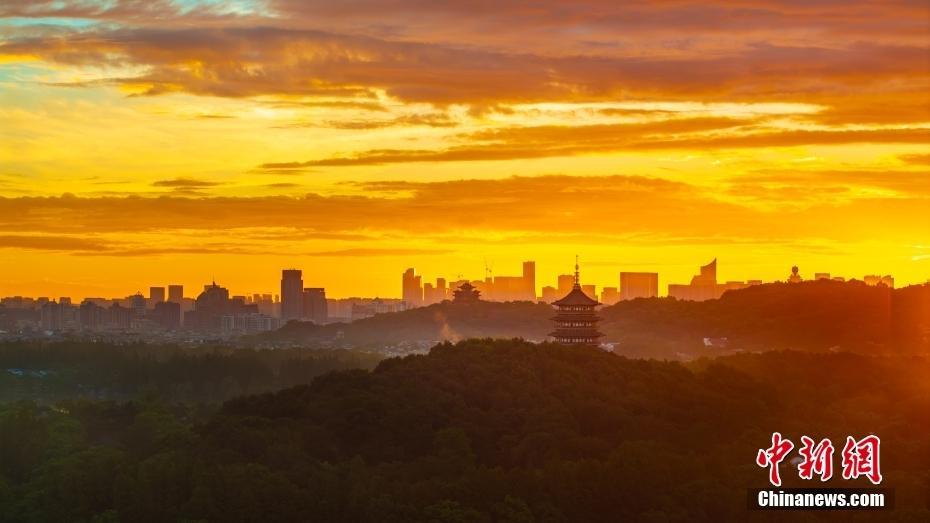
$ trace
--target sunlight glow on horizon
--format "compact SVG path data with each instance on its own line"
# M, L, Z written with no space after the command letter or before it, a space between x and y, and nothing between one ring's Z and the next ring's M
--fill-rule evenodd
M740 27L715 18L740 7L724 2L685 20L682 6L633 3L625 8L573 4L529 14L506 1L485 13L452 2L422 10L363 1L349 9L328 2L184 2L171 4L63 2L0 7L0 268L6 275L0 294L121 295L176 280L192 289L215 273L235 292L271 292L283 266L300 266L333 296L398 296L401 271L414 266L427 278L482 275L484 258L493 258L504 274L516 274L521 260L537 260L540 286L551 284L576 252L593 263L587 270L597 287L616 286L619 270L660 271L660 287L688 280L698 266L717 256L723 279L784 279L791 265L853 278L891 273L900 286L930 279L930 260L920 245L930 244L930 76L926 61L930 36L913 21L930 12L907 5L851 7L843 17L808 6L762 1Z

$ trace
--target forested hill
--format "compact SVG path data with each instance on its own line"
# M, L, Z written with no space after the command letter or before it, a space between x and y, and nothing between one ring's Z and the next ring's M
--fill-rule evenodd
M552 328L551 319L554 314L552 307L547 304L524 302L500 302L480 301L476 303L457 303L447 301L442 303L395 313L385 313L346 324L342 323L316 326L310 323L291 322L274 333L263 335L262 339L273 340L314 341L339 339L349 343L362 344L391 344L409 341L457 340L475 337L523 338L533 340L544 340Z
M718 354L736 349L757 350L773 349L887 351L930 352L930 284L893 290L868 286L861 282L810 281L798 284L773 283L728 292L719 300L692 302L663 298L628 300L600 310L605 341L616 343L618 352L636 357L689 358ZM274 333L263 335L263 340L315 343L325 341L361 345L394 344L402 342L456 340L471 337L520 337L531 340L543 340L551 330L552 307L525 302L460 304L444 303L397 313L383 314L351 323L318 326L307 323L291 323ZM727 338L727 350L704 348L704 337Z
M797 284L778 283L755 286L725 293L720 299L703 302L678 301L669 299L641 299L624 302L602 309L603 330L608 340L618 341L627 354L644 356L686 350L700 354L703 337L727 337L728 347L749 350L782 349L819 350L834 349L873 352L905 352L930 354L930 285L912 286L894 290L866 285L861 282L810 281Z
M275 390L311 382L315 377L331 371L360 368L371 369L382 359L379 355L345 350L291 349L266 350L234 349L227 347L185 347L150 344L116 345L75 340L59 342L24 341L0 343L0 401L9 402L25 399L48 402L80 398L104 400L128 400L153 395L174 402L218 403L239 395Z
M766 447L774 430L797 442L803 434L836 442L873 433L881 436L883 487L895 488L896 508L888 514L808 512L804 521L927 521L930 516L930 441L925 430L930 424L930 364L923 358L785 352L741 355L688 364L628 359L597 350L503 340L471 340L434 347L429 355L386 360L373 371L344 371L317 378L311 385L232 400L203 423L192 425L184 411L156 404L66 404L53 410L19 403L0 411L0 500L6 518L16 521L382 521L386 522L647 521L775 521L775 514L746 511L746 488L767 485L767 471L753 464L757 449ZM843 481L838 473L826 486L870 486L866 479ZM782 467L785 486L802 486L791 466Z

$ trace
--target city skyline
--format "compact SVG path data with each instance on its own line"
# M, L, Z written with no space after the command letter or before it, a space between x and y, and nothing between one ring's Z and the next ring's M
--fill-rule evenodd
M401 284L397 286L398 274L393 275L395 292L386 294L366 293L339 295L330 292L325 277L319 275L305 282L302 269L287 268L278 270L278 283L274 290L243 290L224 285L231 289L230 296L238 296L248 301L271 300L277 304L284 304L285 294L290 293L292 302L290 310L283 306L279 312L283 319L303 319L308 295L320 293L326 299L370 299L405 300L415 307L451 299L453 291L464 282L475 284L482 293L482 299L493 301L537 300L549 303L566 295L572 288L574 277L572 272L546 271L539 278L535 260L523 260L517 265L522 267L523 275L511 276L507 269L496 275L486 266L482 277L458 273L453 278L441 273L426 277L414 267L409 267L400 273ZM720 297L724 291L764 283L831 279L840 281L857 280L872 285L881 283L891 287L930 283L930 279L911 283L898 280L890 273L876 272L859 275L847 275L826 271L803 271L796 265L783 270L780 278L717 279L717 257L705 265L691 264L690 273L697 267L700 275L671 282L658 271L631 271L613 268L614 280L610 282L594 281L586 275L592 272L585 267L586 281L582 288L590 295L589 289L596 289L593 298L601 298L603 290L616 295L616 299L601 302L606 305L619 301L643 297L676 297L680 299L701 301ZM64 293L34 294L12 294L0 292L0 298L43 298L53 301L63 298L76 303L89 299L128 300L135 296L146 297L154 302L190 300L217 283L215 276L211 282L194 285L174 284L140 284L139 290L108 295L68 295ZM444 294L437 293L429 300L429 289L435 289L438 282L443 285ZM528 276L533 289L533 295L524 295L523 286ZM407 291L414 292L418 286L420 299L408 299ZM500 285L497 295L487 286ZM689 288L696 289L697 294L689 294ZM413 289L406 286L410 277ZM304 287L312 283L315 287Z
M422 274L482 273L485 261L507 268L531 255L540 266L539 281L568 272L573 252L582 252L590 282L613 281L612 268L659 271L667 282L688 282L694 260L727 259L726 280L781 279L786 264L850 275L891 272L900 284L925 282L930 273L930 99L926 5L902 1L837 5L769 0L746 2L542 2L536 10L503 1L477 9L456 1L430 5L361 1L350 4L277 0L135 2L66 0L59 2L6 2L0 8L0 255L0 295L118 295L141 283L175 281L193 289L213 277L232 288L264 292L277 288L276 271L289 264L326 277L332 296L395 295L394 273L415 264Z

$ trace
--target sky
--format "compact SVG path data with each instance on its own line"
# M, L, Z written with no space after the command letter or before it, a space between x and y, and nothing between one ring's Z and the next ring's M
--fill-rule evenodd
M330 297L365 296L399 297L402 270L414 266L425 279L519 274L522 260L536 260L538 285L554 285L557 274L570 273L579 254L584 282L617 287L619 271L658 271L662 294L668 283L688 282L701 265L717 257L719 280L784 280L794 264L809 278L817 271L858 278L866 274L893 274L898 286L930 280L930 5L925 1L852 2L836 0L496 1L348 0L338 1L0 0L0 295L63 296L124 296L156 285L182 283L190 296L213 279L236 294L278 291L281 268L301 268L306 286L325 286Z

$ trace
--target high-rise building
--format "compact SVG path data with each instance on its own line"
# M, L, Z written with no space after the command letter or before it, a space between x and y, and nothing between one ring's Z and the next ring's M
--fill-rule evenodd
M254 304L246 304L243 299L230 299L228 289L218 286L215 282L210 285L206 286L206 290L197 297L194 310L186 313L184 317L185 327L194 329L218 331L222 329L225 316L234 316L242 314L258 314L258 307Z
M544 286L541 291L541 296L540 301L547 303L552 303L559 299L559 291L556 287L548 286Z
M715 299L719 298L726 290L737 288L737 283L740 286L746 286L741 282L729 282L726 284L717 284L717 260L715 260L700 268L700 274L693 277L690 284L669 284L668 289L669 296L681 300L701 301Z
M152 319L162 327L169 330L175 330L181 327L181 308L180 303L174 302L166 302L162 301L155 304L152 315Z
M166 301L165 300L165 287L154 287L150 287L149 294L149 301L150 305L154 306L154 304Z
M85 300L81 303L79 315L81 328L89 330L99 330L105 325L106 310L92 301Z
M863 277L864 284L865 282L867 285L874 286L883 285L889 288L894 288L894 278L889 275L884 276L876 275L867 275Z
M570 275L559 275L557 278L557 290L559 296L564 296L568 294L572 289L574 284L574 276L569 274Z
M716 258L711 262L704 266L700 267L700 276L695 276L692 280L692 284L715 284L717 280L717 260Z
M302 317L303 293L303 288L302 271L295 269L286 269L282 271L281 288L281 318L283 321L298 320Z
M450 298L449 291L445 278L437 278L435 284L427 283L423 283L423 305L429 305L441 302Z
M303 299L302 310L303 318L311 321L316 324L322 324L327 322L328 318L328 310L327 301L324 288L305 288L303 292Z
M592 284L586 284L581 286L581 290L588 296L594 299L597 297L596 289L596 285Z
M133 309L121 306L119 303L113 303L107 310L105 324L112 329L128 329L131 325L133 317Z
M602 304L607 305L612 305L620 301L620 295L616 287L604 287L601 293L600 300Z
M652 298L658 296L658 274L649 272L620 272L620 300L630 300L638 298Z
M257 305L259 313L266 316L277 317L275 307L275 303L271 294L267 293L263 294L255 293L252 298L252 303Z
M536 270L534 261L524 261L522 265L523 272L522 273L525 288L524 291L526 294L525 298L531 301L535 301L537 296L536 293Z
M421 276L417 275L415 268L409 268L402 274L402 298L406 303L408 308L420 307L423 303L423 288L421 284Z
M135 319L140 319L145 317L146 311L146 300L144 296L140 293L132 296L130 299L133 317Z
M50 331L57 331L62 329L62 305L52 301L50 301L43 304L40 309L40 324L42 329Z
M174 303L182 303L184 298L183 293L183 285L168 285L168 297L167 301Z

